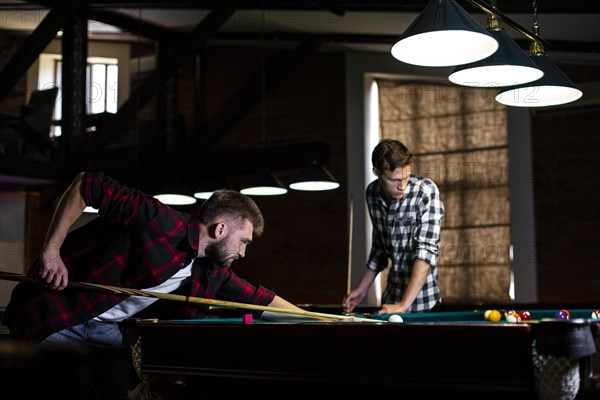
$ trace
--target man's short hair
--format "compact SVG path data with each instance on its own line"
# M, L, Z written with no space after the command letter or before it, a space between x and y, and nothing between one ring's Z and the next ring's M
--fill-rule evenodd
M201 222L206 225L211 225L218 217L226 217L232 220L241 222L247 219L253 226L253 232L256 237L261 236L264 230L264 218L259 208L253 199L237 191L229 189L221 189L214 191L210 198L205 201L200 208L198 215Z
M371 159L373 168L375 168L378 172L380 174L386 171L393 171L397 168L403 168L414 163L415 159L413 154L401 141L392 139L382 139L373 150Z

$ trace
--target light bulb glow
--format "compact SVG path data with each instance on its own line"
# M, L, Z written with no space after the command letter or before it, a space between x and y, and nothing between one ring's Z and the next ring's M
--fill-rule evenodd
M410 64L435 67L462 65L486 58L496 52L499 46L497 41L489 35L475 32L460 30L438 30L414 35L402 39L393 45L391 52L392 56L400 61Z
M304 182L296 182L289 185L291 189L305 191L323 191L336 189L340 186L338 182L318 181L308 181Z
M282 187L260 186L252 187L245 188L240 191L242 194L249 195L262 195L266 196L271 195L281 195L287 193L287 189Z
M513 65L492 65L470 68L452 73L448 78L452 83L463 86L476 87L495 87L514 86L535 81L542 77L543 73L540 69L529 67Z
M185 205L194 204L197 200L193 197L176 194L161 194L153 196L164 204L173 205Z

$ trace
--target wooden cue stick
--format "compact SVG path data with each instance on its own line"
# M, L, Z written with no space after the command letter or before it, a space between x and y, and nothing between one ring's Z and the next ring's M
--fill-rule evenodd
M274 307L243 303L196 297L157 292L145 290L118 287L107 285L79 282L69 282L67 287L77 289L92 290L115 294L126 295L134 295L146 297L203 304L233 308L237 308L266 311L270 312L299 315L308 317L334 319L341 320L349 318L346 316L300 310L300 311ZM0 271L0 279L30 283L45 284L42 280L21 274L3 271ZM386 321L364 318L356 318L361 322L376 322L381 323Z
M352 263L352 252L353 230L353 204L354 202L353 193L350 194L349 211L349 232L348 255L347 288L347 294L349 294L352 288L351 278L352 270L351 271Z

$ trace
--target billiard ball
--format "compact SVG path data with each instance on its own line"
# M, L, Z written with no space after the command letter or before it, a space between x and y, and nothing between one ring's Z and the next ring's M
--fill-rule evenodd
M490 318L489 319L490 314L492 311L493 310L489 309L484 312L484 318L485 320L489 320Z
M568 319L570 318L570 314L569 311L562 309L564 310L560 310L555 313L555 318L560 319Z
M496 310L492 310L489 315L489 320L492 322L496 322L500 321L502 316L500 312Z
M591 315L591 319L600 319L600 309L596 310L594 310Z
M531 316L530 312L526 310L522 310L519 314L521 318L521 320L526 321L527 321L531 320Z
M390 322L395 323L399 323L403 322L403 318L400 315L394 314L390 316L389 317L387 321Z
M512 323L516 323L521 321L521 318L519 314L515 311L510 311L506 313L505 317L506 321Z

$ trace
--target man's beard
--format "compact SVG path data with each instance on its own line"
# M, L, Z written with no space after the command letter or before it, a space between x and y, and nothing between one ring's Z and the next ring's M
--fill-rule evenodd
M208 245L205 250L205 254L216 264L222 266L230 267L234 259L227 250L227 241L228 240L224 239L218 242Z

